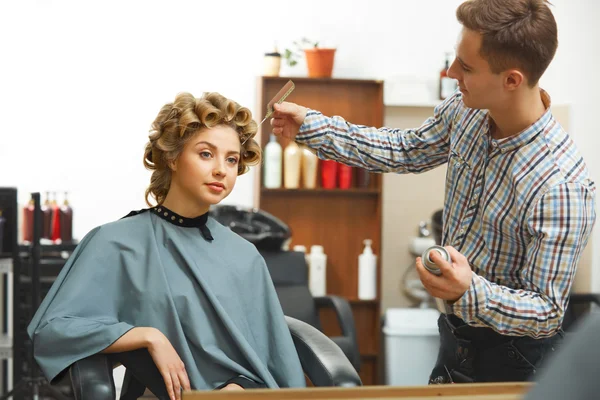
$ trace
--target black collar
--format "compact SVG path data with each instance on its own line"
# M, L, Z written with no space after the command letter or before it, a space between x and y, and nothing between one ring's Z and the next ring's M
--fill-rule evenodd
M152 208L149 210L161 218L175 225L185 227L195 227L199 228L204 238L209 241L213 241L213 238L210 231L206 225L208 218L208 212L197 217L191 218L184 217L170 210L163 206L159 205Z
M191 218L184 217L170 210L163 206L156 206L149 209L144 209L137 211L133 211L126 216L127 217L142 213L146 211L150 211L162 219L172 224L177 226L190 228L197 227L200 231L205 239L205 240L210 241L214 240L210 231L206 225L208 218L208 212L197 217Z

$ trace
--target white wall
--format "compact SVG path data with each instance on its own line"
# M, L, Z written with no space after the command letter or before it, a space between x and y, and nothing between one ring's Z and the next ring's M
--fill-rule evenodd
M453 47L458 28L452 13L459 1L422 0L418 2L400 1L305 1L301 3L239 0L226 2L184 1L21 1L0 3L0 111L3 123L0 129L0 186L18 186L24 203L30 191L68 190L76 214L74 232L79 238L96 225L122 216L130 210L144 207L143 195L149 176L142 166L142 153L150 124L160 107L182 90L199 95L204 91L218 91L255 110L256 78L261 72L263 52L271 50L275 42L283 46L304 35L339 48L334 74L339 77L385 78L399 74L437 75L444 51ZM242 177L227 202L248 205L253 201L253 173ZM283 73L305 75L304 64ZM416 22L427 14L429 22L421 27Z
M453 12L461 0L371 1L343 0L288 2L262 0L218 2L194 1L22 1L0 3L0 186L18 186L24 202L29 191L68 190L75 210L75 236L80 237L94 226L119 217L131 210L144 207L143 194L150 175L142 167L142 153L149 126L159 108L179 91L189 91L199 96L202 91L218 91L256 110L256 77L261 74L262 53L270 51L275 41L282 48L301 36L307 36L338 48L334 77L393 79L407 75L434 80L442 64L444 52L453 49L459 28ZM599 2L591 0L554 0L554 11L559 23L560 46L556 59L542 82L556 103L572 103L572 132L583 149L595 179L600 175L600 162L593 151L599 147L594 118L595 97L600 91L596 73L600 53ZM241 178L228 203L251 205L253 200L253 173ZM283 69L285 74L304 75L305 69L301 62L299 67ZM600 252L594 252L594 266L599 264ZM595 247L600 246L600 234L595 234ZM600 290L600 272L594 279Z

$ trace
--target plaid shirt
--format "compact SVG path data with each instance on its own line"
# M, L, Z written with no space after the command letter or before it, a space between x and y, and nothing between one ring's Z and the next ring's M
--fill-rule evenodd
M447 163L445 191L443 244L453 246L468 259L473 272L471 286L462 297L452 305L452 311L470 325L488 327L506 335L544 337L552 335L560 328L578 262L592 230L595 219L595 186L589 177L588 170L575 144L551 114L548 94L540 92L547 110L539 120L519 134L502 140L495 140L490 135L491 118L487 110L470 109L464 105L459 91L435 108L434 115L419 128L406 130L368 127L349 123L340 117L327 117L314 110L309 111L296 140L316 150L320 159L332 159L376 172L419 173Z

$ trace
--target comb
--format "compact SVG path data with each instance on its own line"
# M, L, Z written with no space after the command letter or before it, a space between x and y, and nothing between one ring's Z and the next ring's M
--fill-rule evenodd
M289 80L279 91L267 105L267 112L264 118L259 125L260 127L265 120L271 116L274 110L274 104L279 104L283 102L291 93L294 90L295 86L292 80Z
M278 92L271 100L267 105L267 112L265 116L262 121L257 125L259 126L263 124L267 118L268 118L272 115L274 110L273 106L277 103L279 104L283 102L291 93L294 89L295 85L292 80L289 80ZM249 138L248 136L241 144L243 146Z

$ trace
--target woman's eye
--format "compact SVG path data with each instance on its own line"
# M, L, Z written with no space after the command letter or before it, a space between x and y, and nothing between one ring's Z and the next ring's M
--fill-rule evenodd
M231 157L227 159L228 162L232 164L236 164L238 163L238 159L234 157Z
M203 158L210 158L212 156L210 152L206 151L202 151L204 152L200 152L200 156Z

